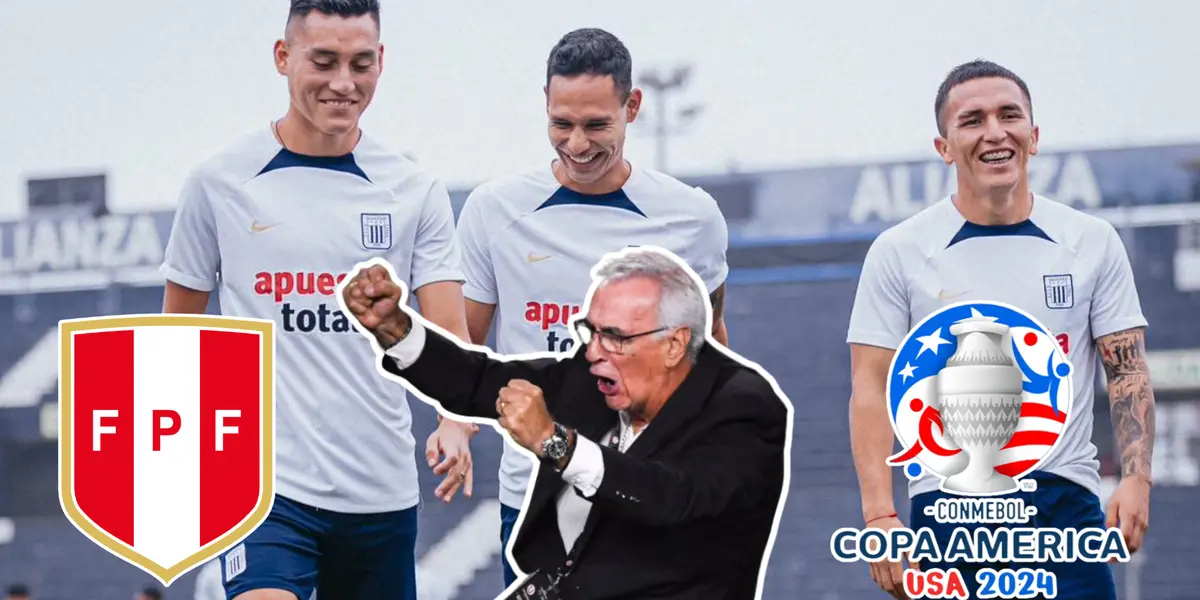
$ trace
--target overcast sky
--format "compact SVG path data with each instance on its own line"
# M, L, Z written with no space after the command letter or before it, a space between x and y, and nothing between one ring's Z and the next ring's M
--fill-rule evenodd
M706 106L688 134L671 143L670 170L684 174L720 172L735 164L744 170L893 158L932 158L932 101L943 74L956 64L979 56L998 61L1020 73L1030 85L1045 150L1200 140L1200 3L1187 1L1080 0L976 2L946 0L829 2L748 0L746 13L731 2L711 0L607 0L597 3L557 3L529 0L384 0L382 38L386 48L385 72L363 125L383 141L412 156L452 186L469 185L550 159L541 86L547 52L562 34L576 27L601 26L620 36L632 51L636 71L687 61L694 65L693 83L678 101ZM119 211L171 207L186 171L230 137L282 115L287 105L285 82L272 68L272 43L282 33L287 0L5 0L0 27L0 218L23 215L26 177L107 171L111 208ZM631 131L629 158L653 164L649 109Z

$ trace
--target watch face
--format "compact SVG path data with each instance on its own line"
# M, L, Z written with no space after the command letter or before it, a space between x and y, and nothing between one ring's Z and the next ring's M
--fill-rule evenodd
M565 439L561 437L557 433L544 443L543 452L551 459L557 460L565 456L567 449L567 443Z

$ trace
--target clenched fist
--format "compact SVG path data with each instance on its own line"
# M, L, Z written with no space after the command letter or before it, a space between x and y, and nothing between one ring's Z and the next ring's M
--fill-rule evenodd
M554 434L554 423L546 407L542 390L528 381L518 379L514 379L501 389L497 400L496 409L499 416L498 422L501 427L509 432L515 442L542 458L542 442Z
M411 328L411 318L402 308L405 297L404 289L396 282L392 281L387 269L380 265L373 265L354 274L343 289L343 300L352 317L373 334L377 341L384 350L388 349L406 336Z

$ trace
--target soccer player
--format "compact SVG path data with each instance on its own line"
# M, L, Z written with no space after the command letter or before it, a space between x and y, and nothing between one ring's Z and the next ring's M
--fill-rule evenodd
M378 0L292 0L284 38L274 45L276 68L288 81L291 103L284 117L239 137L195 169L185 181L162 268L166 278L165 313L204 313L212 291L219 288L221 312L226 315L273 319L276 323L276 496L272 513L247 539L222 557L226 597L244 600L306 600L317 587L322 598L416 598L415 551L419 489L409 404L402 390L377 376L373 349L356 333L333 296L337 282L360 261L385 257L410 284L426 318L467 339L460 261L448 191L434 177L362 132L358 121L372 99L383 65ZM438 435L451 469L446 480L455 491L466 478L467 438L475 426L444 421Z
M1072 414L1055 450L1030 478L1038 480L1037 492L1019 495L1037 508L1034 526L1066 528L1119 526L1132 552L1140 547L1148 521L1152 446L1154 439L1154 399L1144 358L1144 319L1129 262L1121 239L1111 224L1029 191L1027 160L1038 151L1039 130L1033 121L1031 96L1024 81L1011 71L991 62L975 61L953 68L939 88L934 107L939 132L934 145L945 162L957 168L957 192L879 235L867 254L849 325L853 390L850 409L852 448L860 486L864 524L885 530L902 526L893 503L891 469L884 461L892 454L894 437L886 406L885 391L893 354L912 327L947 303L972 300L1005 302L1029 313L1054 332L1075 369ZM1121 456L1122 478L1104 514L1099 501L1099 463L1092 439L1095 366L1098 353L1107 375L1112 417ZM1113 577L1107 563L1049 563L982 566L1043 568L1057 573L1059 598L1116 599ZM943 550L955 525L941 525L922 510L944 496L935 477L925 475L909 483L911 528L931 528ZM885 590L902 599L901 563L879 562L871 565L872 578ZM973 590L978 564L921 564L920 569L958 567ZM1067 274L1068 293L1053 294L1042 277Z
M494 317L498 317L497 348L500 353L558 352L572 349L569 321L580 309L591 283L590 270L604 254L632 245L658 245L683 257L702 278L713 300L713 338L727 345L723 315L728 231L722 214L712 196L660 172L631 164L623 154L627 126L637 118L643 93L632 86L632 58L623 43L609 32L591 28L566 33L551 50L547 64L545 92L550 141L557 157L541 167L482 184L470 194L459 217L458 236L462 250L468 327L474 343L485 344ZM504 548L523 505L533 464L511 444L505 444L500 471L501 537ZM505 551L501 551L506 587L516 579ZM622 336L641 332L611 332Z

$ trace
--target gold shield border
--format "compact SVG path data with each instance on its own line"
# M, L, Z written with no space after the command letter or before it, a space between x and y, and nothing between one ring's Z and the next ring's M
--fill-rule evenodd
M263 522L273 506L275 473L275 409L274 364L275 350L274 321L267 320L204 315L149 314L110 316L59 321L60 338L59 343L59 499L65 516L87 537L113 554L151 574L166 586L187 572L240 542ZM193 327L211 330L231 330L261 334L262 403L260 419L262 492L254 510L236 527L178 563L165 567L151 561L95 525L76 505L73 491L72 446L73 334L81 332L141 328L157 326Z

